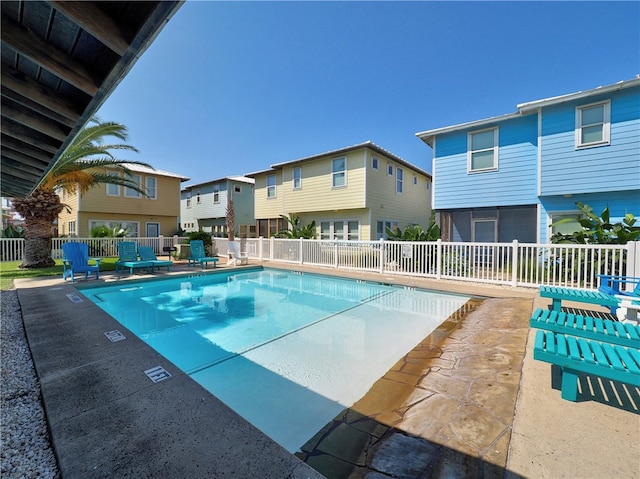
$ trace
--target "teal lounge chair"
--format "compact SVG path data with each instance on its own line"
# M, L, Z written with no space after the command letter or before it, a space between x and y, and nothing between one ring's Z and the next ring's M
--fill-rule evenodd
M159 260L156 256L154 252L152 247L146 246L138 246L138 252L141 261L149 261L153 263L152 270L156 267L161 268L159 267L166 266L168 271L170 271L170 268L173 264L173 262L169 260Z
M99 279L99 264L102 258L88 258L88 244L77 242L69 242L62 245L63 255L62 264L63 262L63 278L66 282L67 277L71 277L72 282L74 282L74 273L85 273L85 279L88 279L89 274L95 272L96 276L96 279ZM95 261L96 265L89 265L89 260Z
M115 264L115 269L116 273L129 267L130 274L133 274L133 270L136 268L150 268L153 272L153 263L150 261L139 261L135 242L124 241L118 243L118 248L119 258Z
M191 240L189 244L190 244L190 254L188 258L188 266L194 265L194 266L198 263L200 263L202 270L208 262L213 262L214 268L216 267L216 263L220 260L218 257L207 257L203 241L201 240Z

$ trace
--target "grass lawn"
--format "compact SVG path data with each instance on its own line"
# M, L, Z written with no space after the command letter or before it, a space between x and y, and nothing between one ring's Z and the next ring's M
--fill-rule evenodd
M50 268L30 269L19 269L20 262L0 262L0 290L8 290L12 288L14 279L29 278L43 276L58 276L62 279L62 274L63 268L60 260L56 260L56 265ZM118 257L112 257L108 258L103 258L100 263L100 271L111 271L115 270L115 263Z

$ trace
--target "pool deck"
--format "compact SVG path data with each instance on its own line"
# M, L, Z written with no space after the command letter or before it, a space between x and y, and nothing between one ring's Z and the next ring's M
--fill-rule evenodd
M350 478L354 479L475 477L536 478L638 477L640 466L640 391L617 383L592 384L594 390L582 392L576 403L561 400L557 372L548 364L532 360L533 333L527 323L534 308L548 305L534 290L392 276L344 272L339 275L490 298L470 305L466 314L454 316L407 354L359 400L304 445L302 452L294 456L264 435L141 341L125 331L126 340L111 342L105 333L124 328L94 304L83 300L74 285L59 278L41 278L15 281L27 335L40 383L52 441L63 478L151 477L192 478ZM138 272L132 276L103 273L99 283L148 277ZM144 372L160 366L172 376L154 383ZM176 262L171 273L155 272L154 277L200 272ZM290 265L289 269L338 275L335 270Z

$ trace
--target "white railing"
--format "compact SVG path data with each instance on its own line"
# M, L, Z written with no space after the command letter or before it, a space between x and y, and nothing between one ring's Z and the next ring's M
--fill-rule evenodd
M625 275L640 277L640 242L631 242L625 245L576 245L501 243L459 243L447 242L339 241L267 238L240 238L241 251L254 260L317 266L392 274L528 287L547 285L588 288L598 288L598 274ZM53 238L52 243L52 258L61 258L61 244L70 241L79 241L89 243L90 255L98 257L117 256L117 244L123 238ZM1 261L21 261L24 253L24 239L1 238L0 243ZM156 254L164 254L164 248L188 242L187 238L171 237L125 238L139 244L153 247ZM212 253L228 258L227 238L213 238Z
M117 244L121 241L134 241L140 245L153 247L154 251L157 255L165 254L164 247L170 247L183 242L188 242L189 239L175 236L171 237L161 237L114 238L73 238L69 237L59 238L52 238L51 246L53 259L58 259L62 258L62 244L68 242L81 242L89 245L89 254L93 257L118 257ZM24 253L24 238L0 238L0 261L22 261Z

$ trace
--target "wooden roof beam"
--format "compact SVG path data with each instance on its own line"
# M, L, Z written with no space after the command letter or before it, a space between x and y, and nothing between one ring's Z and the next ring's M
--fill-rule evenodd
M5 151L14 150L26 154L34 160L36 160L46 167L51 160L51 154L50 154L39 148L35 147L30 143L26 143L16 138L11 137L2 132L2 140L3 154Z
M62 143L59 141L45 141L45 137L41 136L40 137L34 136L34 132L27 127L8 119L3 115L1 123L2 134L8 136L24 143L30 144L51 154L52 155L57 153Z
M69 98L62 95L57 91L42 84L29 77L23 73L16 70L6 63L2 63L0 69L1 80L3 91L6 88L29 100L40 107L38 111L43 114L49 116L51 112L70 121L69 126L73 126L80 116L84 107L73 103ZM30 104L34 108L38 108Z
M125 54L129 47L129 43L121 26L99 8L93 4L88 2L66 1L49 1L50 5L80 27L116 53L121 57Z
M65 141L69 133L70 129L63 129L60 124L39 115L37 115L31 112L26 112L17 108L13 105L3 100L2 105L2 115L5 117L25 126L62 142Z
M96 95L100 86L86 67L65 53L18 24L6 15L2 15L2 23L1 40L9 49L13 49L33 62L84 92L92 97Z

